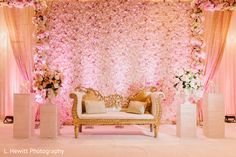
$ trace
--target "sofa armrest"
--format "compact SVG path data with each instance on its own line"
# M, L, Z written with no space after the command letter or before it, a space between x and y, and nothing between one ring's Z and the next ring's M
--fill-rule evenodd
M164 93L160 92L154 92L151 94L151 98L152 104L151 113L155 116L161 116L156 114L161 113L161 107L160 100L165 98L165 97Z
M82 99L85 93L83 92L79 92L75 91L70 94L70 98L74 99L73 100L72 113L73 119L75 119L81 116L82 114Z

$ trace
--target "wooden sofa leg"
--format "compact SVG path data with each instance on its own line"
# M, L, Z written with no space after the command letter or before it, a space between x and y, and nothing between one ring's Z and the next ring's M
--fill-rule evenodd
M158 134L158 127L155 123L154 125L154 137L157 138Z
M78 131L78 125L75 125L74 128L75 138L78 138L78 133L79 129Z
M82 125L83 124L79 125L79 132L82 132Z
M153 132L153 124L150 124L150 132Z

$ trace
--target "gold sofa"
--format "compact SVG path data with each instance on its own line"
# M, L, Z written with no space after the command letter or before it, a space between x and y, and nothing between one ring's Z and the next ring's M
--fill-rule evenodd
M140 114L135 114L123 112L122 111L118 112L110 112L102 114L87 114L83 112L83 100L87 96L93 94L96 98L96 99L105 101L107 108L111 107L115 105L121 106L127 106L129 102L133 98L138 94L133 95L125 99L121 96L116 94L108 96L103 96L97 91L90 88L77 87L70 95L73 100L72 113L74 128L75 138L78 138L78 132L82 132L82 125L135 125L139 125L141 124L146 125L150 125L150 129L151 133L154 129L154 137L156 138L158 134L159 124L160 126L161 112L161 99L165 97L163 93L156 90L155 87L149 88L151 106L150 107L150 113Z

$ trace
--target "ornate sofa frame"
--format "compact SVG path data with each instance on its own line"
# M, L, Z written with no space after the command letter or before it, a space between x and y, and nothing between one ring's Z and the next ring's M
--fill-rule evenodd
M155 114L153 119L80 119L77 113L77 109L78 99L77 94L73 93L70 94L70 98L74 99L73 100L72 113L74 128L75 139L76 138L78 138L78 132L82 132L82 125L150 125L150 132L153 132L154 129L154 137L157 138L158 134L158 133L160 122L162 110L161 112L161 103L160 105L161 99L165 97L163 93L161 92L156 92L156 100L153 101L157 102L153 105L156 105L156 114ZM74 90L78 90L81 91L80 87L78 87ZM99 97L100 95L101 99L104 99L100 94L99 92L98 95Z

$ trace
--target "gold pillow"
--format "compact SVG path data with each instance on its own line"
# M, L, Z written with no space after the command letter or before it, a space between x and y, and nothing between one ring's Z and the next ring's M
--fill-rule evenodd
M146 99L147 95L145 90L141 90L143 91L140 91L134 95L130 98L130 101L144 101Z
M145 112L147 113L151 113L151 104L152 106L151 98L150 94L149 94L144 90L143 90L139 92L133 96L128 100L133 101L137 101L146 102L146 107Z
M128 113L143 114L145 113L146 102L136 101L130 101L127 111Z
M96 91L90 90L89 89L83 97L82 102L82 111L83 113L86 112L85 105L85 101L91 100L92 102L92 100L95 101L100 101L100 100L99 96L94 92Z

